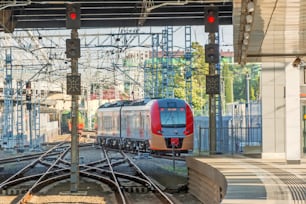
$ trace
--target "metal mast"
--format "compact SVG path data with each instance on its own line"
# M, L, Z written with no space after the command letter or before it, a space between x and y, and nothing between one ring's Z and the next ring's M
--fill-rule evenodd
M3 126L3 138L2 145L8 148L11 148L15 145L11 143L13 140L13 98L12 77L12 64L11 49L9 54L6 50L5 69L5 74L4 95L4 108L3 121L4 119Z
M174 80L173 59L173 27L171 26L167 26L167 27L162 33L163 37L162 54L163 52L162 65L162 95L163 97L172 98L174 97Z
M24 145L24 125L23 120L24 122L23 113L23 97L22 99L23 93L23 82L22 80L17 82L17 98L16 96L17 101L16 105L17 113L17 120L16 124L17 128L16 144L17 148L22 148Z
M145 62L144 67L144 94L145 98L158 97L160 93L159 94L158 79L159 73L159 69L158 64L159 66L158 57L159 35L160 34L152 34L152 42L151 61L151 66L149 63Z
M186 100L191 106L192 104L192 63L191 58L192 60L192 55L191 48L192 50L191 33L191 26L185 26L185 82L186 86L185 88Z

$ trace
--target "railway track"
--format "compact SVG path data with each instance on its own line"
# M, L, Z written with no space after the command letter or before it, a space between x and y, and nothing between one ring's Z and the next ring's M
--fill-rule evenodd
M173 198L164 193L158 186L135 165L129 154L119 150L109 149L105 149L99 145L95 147L90 144L84 144L79 147L86 148L82 157L89 152L93 152L86 160L79 165L80 173L80 177L93 179L108 186L110 190L106 196L114 198L115 202L105 202L108 203L137 203L135 200L140 197L144 200L150 199L150 203L174 203ZM1 160L3 163L8 162L16 162L29 159L33 160L26 166L0 184L0 188L2 195L11 190L20 188L25 182L28 186L18 193L13 203L31 203L31 198L41 193L42 188L58 181L66 180L69 184L70 170L71 167L69 159L70 145L67 143L62 143L57 145L45 152L20 158L16 157L5 160ZM267 192L267 198L275 200L291 200L297 203L303 203L306 199L306 185L303 178L288 169L280 168L278 164L270 163L271 164L264 163L251 159L235 160L235 162L244 168L251 169L256 173L265 185ZM166 159L172 159L174 155L166 155ZM43 171L37 172L37 167L41 168L44 167ZM159 158L165 158L164 155L159 155ZM91 155L96 155L93 159Z
M80 165L80 177L90 178L108 185L112 191L118 203L133 203L134 196L140 194L144 197L148 197L155 203L173 203L169 197L164 193L159 188L150 178L143 173L126 153L119 151L108 150L101 148L101 150L95 149L101 153L100 159ZM70 162L65 157L70 151L70 146L65 141L53 147L45 152L24 157L18 158L11 158L6 160L2 160L3 163L8 162L17 162L22 159L25 160L29 159L33 161L0 184L0 190L4 196L10 191L17 189L26 184L26 186L19 190L18 196L14 201L14 203L22 203L20 204L31 202L31 198L36 194L44 187L61 180L68 180L70 176ZM43 165L44 169L39 172L34 171L37 167L42 168ZM81 146L90 146L89 144Z
M23 161L31 160L36 159L38 158L46 152L47 151L45 151L41 152L32 154L24 155L13 157L6 158L2 159L0 159L0 165L5 164L18 162ZM60 153L56 152L54 152L50 154L50 156L53 155L57 155Z
M32 195L43 187L54 181L56 178L54 175L55 172L60 174L60 171L53 170L53 167L59 163L61 159L65 156L70 149L70 146L67 145L65 141L53 147L47 151L41 154L38 158L34 160L29 164L24 167L0 184L0 189L4 195L6 190L10 188L23 183L27 183L27 190L23 189L23 193L19 193L22 195L20 199L16 202L21 204L26 203L30 200ZM54 157L54 152L60 155L52 162L51 166L46 169L43 173L30 173L34 168L40 164L44 165L45 160L50 160L51 157ZM62 178L57 178L58 180Z
M145 192L151 191L158 199L159 203L166 203L170 204L174 203L147 175L137 166L127 154L122 151L118 151L120 157L117 157L115 162L112 162L113 158L109 156L110 154L108 150L102 148L102 151L106 159L109 169L111 173L111 178L115 183L116 188L118 193L117 197L118 199L118 203L134 203L130 201L126 195L126 192L130 192L136 189L140 192L144 190L139 190L145 188ZM134 172L131 174L120 172L115 171L115 167L122 164L127 163L130 168L134 169ZM132 181L137 184L141 184L143 186L133 185L127 185L126 180ZM125 170L124 172L126 172L126 168Z

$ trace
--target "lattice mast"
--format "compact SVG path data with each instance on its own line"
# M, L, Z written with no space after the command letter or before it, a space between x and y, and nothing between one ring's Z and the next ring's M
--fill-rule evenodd
M191 106L192 104L192 50L191 31L191 26L185 26L185 83L186 85L185 90L186 100Z
M17 81L17 87L16 94L17 92L16 101L17 118L16 125L17 130L16 141L16 147L18 148L22 148L24 145L24 122L23 105L24 105L23 100L23 81L21 80L19 81Z
M4 103L3 122L3 126L2 131L3 129L2 140L2 145L7 148L12 148L15 146L15 142L13 136L13 116L14 112L13 107L13 98L12 77L12 64L11 49L9 53L8 54L6 50L5 67L5 73L4 94Z
M175 75L173 67L173 27L168 25L164 31L163 29L162 36L163 34L162 49L162 97L171 98L175 97L174 96L174 77Z

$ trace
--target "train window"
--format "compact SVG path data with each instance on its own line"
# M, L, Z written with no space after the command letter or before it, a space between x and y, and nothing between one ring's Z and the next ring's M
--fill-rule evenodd
M176 102L169 102L168 101L167 106L172 108L175 107L176 107Z
M110 116L105 116L103 119L104 129L107 130L111 130L112 128L112 117Z
M185 127L186 122L186 118L185 109L183 108L161 108L160 111L161 123L162 127Z

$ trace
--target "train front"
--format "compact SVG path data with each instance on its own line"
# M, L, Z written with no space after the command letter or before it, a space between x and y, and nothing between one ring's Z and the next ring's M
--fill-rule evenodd
M193 115L190 107L184 100L176 99L160 99L153 102L151 109L151 130L150 149L153 151L157 151L172 152L173 150L180 153L187 152L193 149Z

